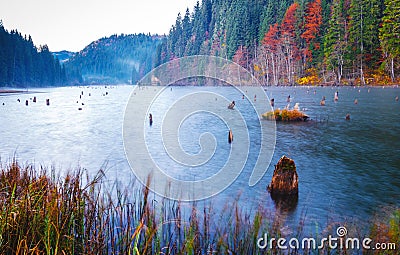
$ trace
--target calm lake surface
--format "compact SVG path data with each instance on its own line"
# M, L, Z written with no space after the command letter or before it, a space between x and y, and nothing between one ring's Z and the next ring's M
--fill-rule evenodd
M305 123L276 123L276 146L272 161L267 172L257 185L249 188L248 183L251 166L246 167L236 181L223 192L210 200L214 204L231 201L240 196L240 204L249 211L261 205L275 212L276 207L266 190L273 173L274 166L282 155L286 155L295 160L299 178L299 199L297 205L285 213L288 227L295 227L302 218L306 218L306 224L311 228L325 225L327 221L368 221L381 212L384 207L400 206L400 102L395 102L395 97L400 95L400 88L388 88L274 87L266 89L267 96L275 99L275 108L284 108L287 104L286 100L289 94L292 100L291 107L298 102L300 106L313 120ZM129 185L134 176L125 157L122 134L122 128L125 108L133 86L94 86L92 87L70 87L35 89L23 94L0 94L0 158L3 165L10 161L14 156L23 164L30 163L37 165L52 166L61 174L80 165L93 175L104 166L106 170L106 181L112 184L117 180L124 184ZM204 132L211 132L218 140L227 141L224 123L217 120L212 123L212 116L205 115L203 120L201 115L182 124L180 133L183 149L189 151L198 149L197 139L194 143L192 137L197 136ZM180 95L201 89L192 87L173 87L170 98L164 97L165 102L155 104L153 112L162 112L161 108ZM230 96L240 108L241 95L233 92L233 87L210 87L209 91ZM163 146L152 146L152 156L162 165L168 165L168 161L163 160ZM224 165L224 151L220 152L218 148L213 159L219 165ZM333 98L335 91L339 91L339 101L334 103ZM321 97L326 95L326 106L320 106ZM351 115L351 121L345 121L346 113ZM50 98L50 106L46 106L45 101ZM180 168L175 168L175 174L179 175ZM37 103L32 102L33 97L37 97ZM25 107L25 100L29 100L29 105ZM197 175L211 173L203 171ZM155 129L158 115L155 115ZM249 127L253 119L249 118ZM356 98L359 104L353 103ZM249 157L250 161L256 159Z

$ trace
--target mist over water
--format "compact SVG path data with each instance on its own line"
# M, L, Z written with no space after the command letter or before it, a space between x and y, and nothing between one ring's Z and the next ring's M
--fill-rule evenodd
M329 218L340 221L352 219L361 220L370 219L385 206L400 206L400 103L394 100L400 93L400 88L390 88L272 87L266 89L267 96L275 99L275 108L287 107L287 96L291 97L290 108L297 103L313 120L303 123L277 123L276 144L274 156L266 174L257 185L249 188L248 183L256 157L255 151L259 148L257 121L250 112L246 113L249 103L231 87L207 87L208 91L215 92L235 100L237 109L249 115L246 119L250 135L254 132L247 164L236 181L223 192L212 198L212 204L217 207L238 197L244 209L253 210L261 205L275 212L275 205L266 190L272 176L274 166L282 155L287 155L295 161L299 177L299 198L296 206L285 212L288 225L296 225L301 217L305 217L310 228L317 223L323 225ZM0 94L0 157L3 165L10 161L15 154L20 163L33 163L37 165L54 166L60 174L79 165L93 175L106 163L106 181L111 184L118 180L127 185L134 177L125 157L122 134L124 112L132 86L94 86L90 87L72 87L37 89L27 94ZM193 115L183 122L179 133L182 149L190 153L197 153L200 149L198 141L201 133L208 132L214 135L217 142L216 152L210 161L214 167L187 170L174 165L170 162L160 141L154 138L163 110L173 99L188 92L203 89L198 87L174 87L151 107L155 125L147 134L152 157L178 178L207 178L223 165L229 152L226 124L211 114L201 113ZM335 91L339 91L339 101L335 103L333 99ZM326 106L320 106L320 100L326 96ZM234 140L233 146L240 146L240 141ZM45 104L46 98L50 98L50 107ZM351 120L345 121L346 114L350 114ZM25 100L29 100L29 105L25 107ZM37 97L36 104L30 99Z

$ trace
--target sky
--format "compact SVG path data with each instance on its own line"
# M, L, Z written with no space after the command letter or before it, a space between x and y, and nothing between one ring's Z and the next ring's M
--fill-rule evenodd
M51 51L56 51L67 50L76 52L81 50L86 46L97 39L115 34L149 33L154 34L168 34L169 30L174 23L179 12L183 15L188 7L191 12L194 6L198 0L88 0L0 0L0 20L2 20L4 26L8 31L16 29L24 35L31 35L36 46L47 44Z

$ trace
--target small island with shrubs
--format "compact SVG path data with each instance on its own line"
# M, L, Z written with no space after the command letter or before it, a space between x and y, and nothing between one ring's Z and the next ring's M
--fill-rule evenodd
M263 119L279 121L292 122L303 122L309 120L309 116L304 113L303 112L296 109L291 110L289 109L282 109L284 110L279 109L275 109L275 110L267 112L263 114L262 115Z

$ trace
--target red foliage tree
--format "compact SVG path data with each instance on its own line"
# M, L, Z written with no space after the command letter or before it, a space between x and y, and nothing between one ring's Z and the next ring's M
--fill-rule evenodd
M289 6L289 7L286 12L280 28L281 36L281 44L285 49L287 57L289 54L291 58L298 60L300 59L300 55L298 49L296 41L296 31L297 17L296 12L300 5L296 2Z
M296 27L295 28L296 22L296 11L298 7L299 9L299 5L296 1L296 3L294 3L288 8L286 12L283 20L281 26L281 30L282 36L288 36L294 39Z
M296 61L300 59L299 51L296 43L297 17L296 13L299 7L299 3L295 2L288 8L286 12L283 20L281 26L281 43L282 55L284 59L284 72L286 76L287 83L292 84L294 81L294 77L295 65Z
M310 49L311 45L312 45L314 49L318 50L320 48L320 44L316 41L316 39L319 34L320 28L322 24L322 13L321 0L316 0L314 1L309 3L307 6L305 21L305 32L300 36L305 39L307 44L307 48L305 50L305 54L307 57L308 61L312 62L312 53Z
M262 41L262 45L266 48L272 51L276 51L276 48L279 42L279 26L277 22L276 24L272 25L270 25L270 27L268 31L265 35Z
M249 57L248 55L248 51L246 47L241 45L242 46L239 46L234 56L233 57L233 61L245 68L249 67L248 66Z

